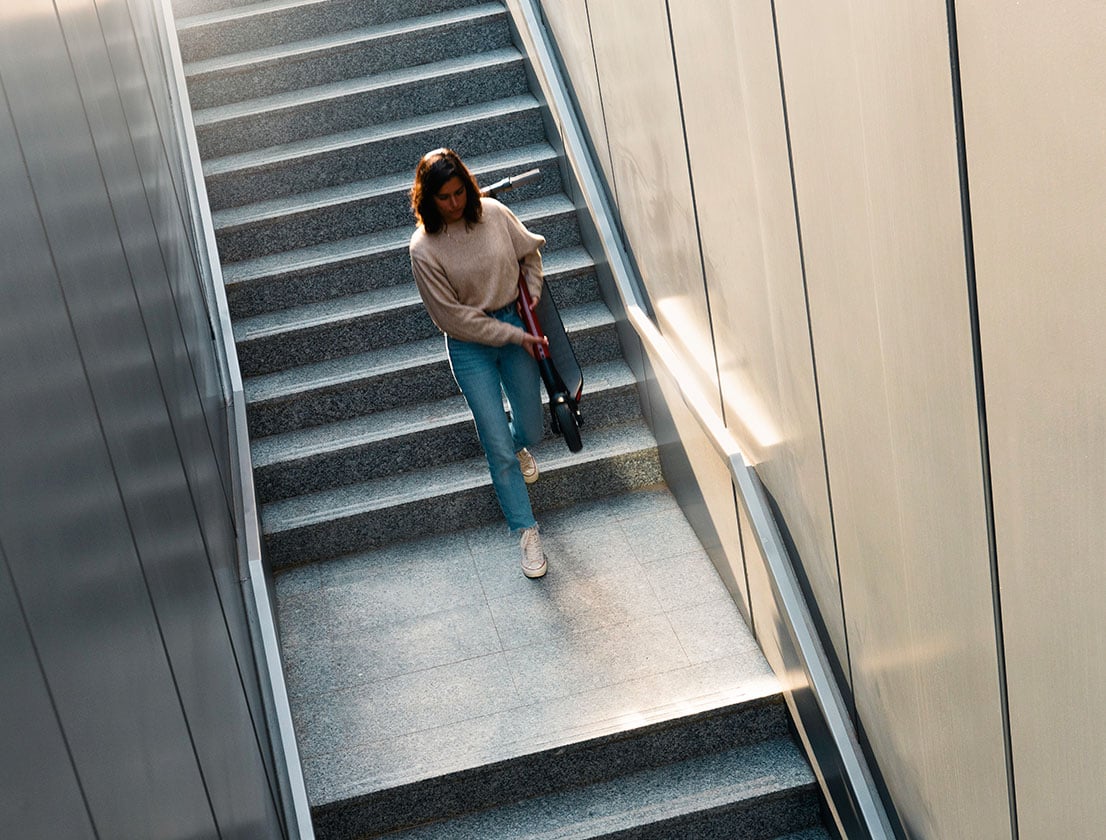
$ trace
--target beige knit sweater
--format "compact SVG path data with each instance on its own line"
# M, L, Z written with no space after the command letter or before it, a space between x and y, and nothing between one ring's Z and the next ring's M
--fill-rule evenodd
M517 282L520 263L532 298L537 302L543 287L542 263L539 249L545 245L544 237L529 232L511 211L495 199L482 198L482 222L468 228L463 221L446 227L437 234L428 234L420 224L410 240L410 256L415 281L423 301L434 323L446 334L457 339L495 346L522 343L523 330L490 317L487 312L499 309L514 301L518 294Z

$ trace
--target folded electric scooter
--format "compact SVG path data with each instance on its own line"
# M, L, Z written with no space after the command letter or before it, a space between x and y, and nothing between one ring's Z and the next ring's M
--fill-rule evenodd
M583 377L579 364L565 330L549 284L545 285L543 293L535 307L520 267L519 278L519 311L527 332L539 338L546 337L549 345L538 345L535 355L541 377L547 392L553 432L562 436L570 451L579 452L583 446L580 431L583 422L579 407L583 389ZM499 194L528 183L540 176L540 170L534 169L515 176L502 179L482 191L482 195L497 198Z

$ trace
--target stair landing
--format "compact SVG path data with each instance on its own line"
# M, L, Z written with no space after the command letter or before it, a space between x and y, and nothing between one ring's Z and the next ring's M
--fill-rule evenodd
M288 684L310 801L316 809L395 787L778 694L779 684L669 490L655 487L546 514L540 522L551 569L543 580L526 580L519 570L517 545L501 523L441 537L414 539L364 554L286 570L277 577L276 592Z

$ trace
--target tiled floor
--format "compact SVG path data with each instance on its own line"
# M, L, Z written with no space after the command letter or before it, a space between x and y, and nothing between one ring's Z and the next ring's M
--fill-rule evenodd
M778 691L778 686L743 621L672 496L660 488L607 499L544 516L541 529L551 569L543 580L527 580L519 570L517 544L500 524L444 537L417 539L363 555L291 570L277 578L277 595L289 688L311 802L317 805L411 781Z

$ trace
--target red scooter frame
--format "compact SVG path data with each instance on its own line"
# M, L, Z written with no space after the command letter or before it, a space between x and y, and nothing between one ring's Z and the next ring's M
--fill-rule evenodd
M548 346L544 343L537 347L534 354L548 395L552 429L555 434L560 434L571 452L579 452L583 446L580 431L583 422L579 407L583 389L583 379L577 359L566 334L551 290L548 285L535 307L520 267L518 282L519 290L519 313L527 332L536 337L548 339ZM534 169L516 176L505 178L482 191L482 195L494 197L499 193L532 181L540 175L540 170ZM566 384L566 378L572 383L572 387Z

